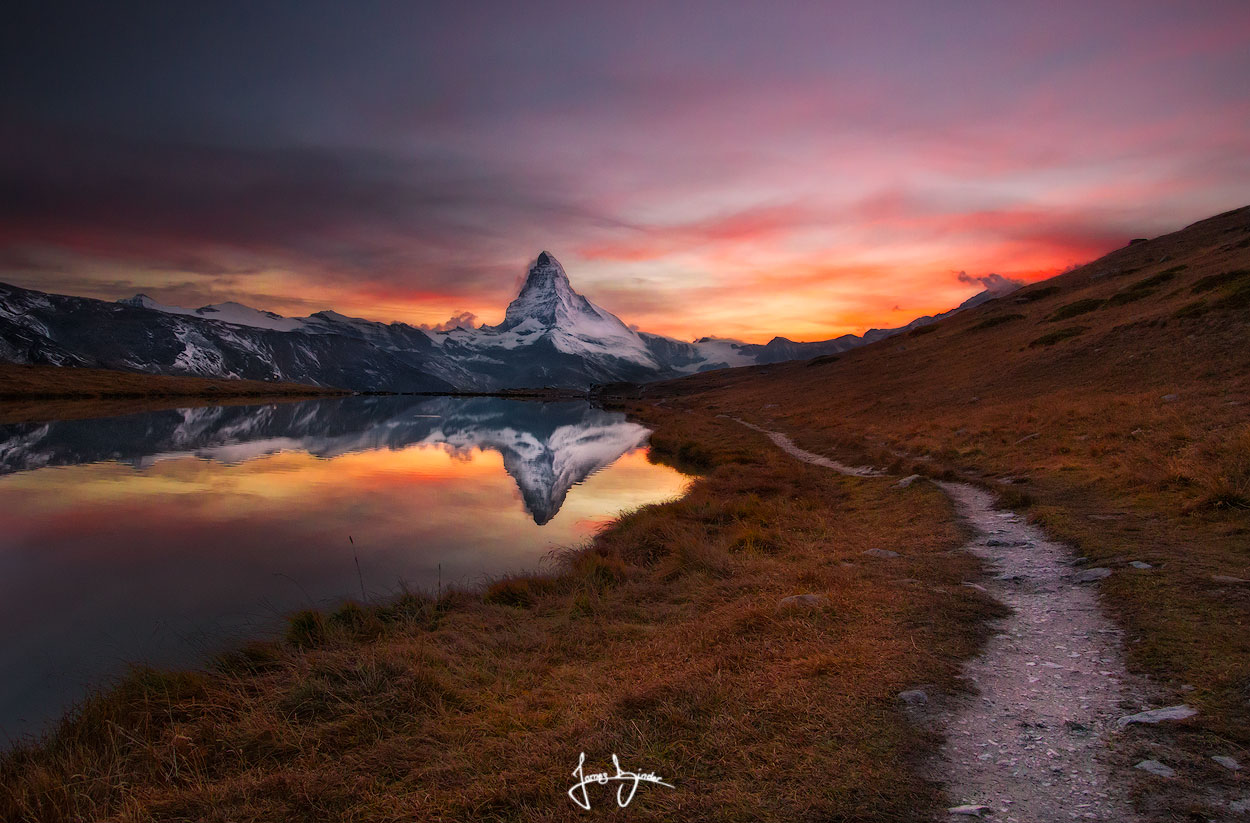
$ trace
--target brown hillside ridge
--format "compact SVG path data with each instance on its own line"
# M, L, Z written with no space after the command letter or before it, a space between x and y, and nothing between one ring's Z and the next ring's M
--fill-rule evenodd
M1128 246L1080 268L944 320L920 334L896 337L833 358L709 373L644 389L642 396L667 407L723 412L790 435L804 448L846 460L886 466L896 473L972 479L1073 548L1077 568L1110 568L1110 576L1098 583L1103 605L1124 629L1128 665L1143 681L1152 707L1187 703L1200 713L1184 723L1132 727L1116 741L1122 764L1158 759L1175 769L1178 777L1165 781L1130 768L1140 810L1174 820L1196 812L1219 820L1239 791L1236 773L1210 759L1217 754L1250 761L1250 529L1250 206L1194 224L1179 232Z
M157 375L112 370L0 363L0 424L43 420L100 417L188 405L227 404L289 399L304 399L312 396L347 394L343 390L289 383Z

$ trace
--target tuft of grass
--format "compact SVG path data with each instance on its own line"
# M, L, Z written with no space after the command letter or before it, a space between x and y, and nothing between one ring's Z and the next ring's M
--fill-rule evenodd
M1205 300L1200 299L1187 304L1174 311L1172 316L1177 319L1186 319L1199 317L1207 313L1210 309L1210 304Z
M1155 291L1147 289L1131 289L1117 293L1111 297L1105 302L1109 306L1118 306L1128 304L1145 298L1155 294Z
M305 610L296 613L289 617L286 635L287 641L296 647L305 648L316 647L326 639L326 627L323 615L319 612L311 610Z
M530 608L543 596L552 590L552 581L548 578L535 575L518 575L508 577L492 582L487 588L483 596L484 602L518 608Z
M1202 293L1236 283L1250 277L1250 270L1239 269L1207 276L1200 279L1190 288L1192 294Z
M595 590L601 590L624 583L627 577L627 571L624 561L616 554L606 554L592 549L575 554L570 564L571 573L578 579L588 584Z
M1053 312L1046 320L1052 322L1067 319L1094 311L1104 305L1105 301L1098 298L1087 298L1064 305Z
M1179 272L1184 270L1187 266L1182 265L1171 268L1137 282L1126 289L1114 295L1106 301L1108 305L1122 305L1137 301L1155 294L1158 287L1174 279Z
M1024 319L1025 315L1016 313L988 318L970 327L967 331L971 332L987 330L1016 320Z
M937 325L933 324L929 324L915 328L908 332L908 336L913 337L917 337L937 331L938 329Z
M1013 487L1009 487L998 492L998 503L1003 508L1014 510L1024 510L1033 506L1036 502L1032 495L1017 488Z
M1188 448L1183 454L1173 457L1169 464L1170 475L1182 486L1192 491L1192 496L1185 510L1191 512L1229 510L1250 511L1250 425L1239 433L1223 441L1208 442Z
M1088 327L1078 325L1054 331L1042 336L1029 343L1029 347L1050 346L1071 338L1078 336L1088 330Z
M1016 303L1024 304L1033 302L1047 298L1059 293L1062 290L1057 286L1045 286L1040 288L1026 289L1017 292L1014 299Z
M823 355L812 358L805 364L810 367L832 364L840 360L842 356L834 354L836 355Z

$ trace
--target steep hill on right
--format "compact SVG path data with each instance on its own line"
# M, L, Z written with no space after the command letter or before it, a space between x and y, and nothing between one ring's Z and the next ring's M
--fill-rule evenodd
M853 351L806 361L707 373L644 388L642 398L669 406L710 409L788 434L803 448L908 474L967 479L995 491L1004 506L1016 509L1074 548L1074 571L1098 567L1112 570L1098 585L1102 603L1123 629L1128 666L1140 676L1151 705L1190 704L1200 714L1181 723L1130 728L1117 743L1125 763L1160 759L1177 767L1177 778L1163 781L1133 770L1141 810L1175 820L1228 812L1230 798L1250 796L1238 774L1211 757L1232 750L1250 768L1250 548L1250 210L1249 205L1151 240L1138 240L1094 262L936 323Z

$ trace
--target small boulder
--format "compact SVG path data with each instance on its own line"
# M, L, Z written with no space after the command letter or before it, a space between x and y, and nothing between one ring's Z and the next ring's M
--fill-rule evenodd
M1148 570L1154 568L1151 564L1141 561L1131 561L1129 564L1132 568L1142 570Z
M1212 575L1212 581L1223 584L1234 585L1245 584L1250 583L1250 580L1245 579L1232 576L1222 575Z
M922 706L927 704L929 699L927 693L922 689L913 689L898 693L897 697L900 701L909 706Z
M1210 758L1220 765L1231 771L1240 771L1241 767L1239 762L1232 757L1219 755L1215 755Z
M891 559L898 558L902 555L893 551L877 548L873 548L863 552L864 555L885 559Z
M918 474L912 474L902 479L894 485L895 488L904 489L909 487L918 480L922 479L922 476Z
M1163 395L1161 399L1166 402L1170 402L1174 401L1178 399L1178 395L1173 393Z
M1174 706L1140 712L1135 714L1122 717L1117 720L1117 726L1123 728L1135 724L1152 724L1170 720L1183 720L1198 714L1197 710L1187 705L1182 704Z
M827 598L823 595L808 593L803 594L794 595L783 598L778 602L777 607L779 611L783 610L806 609L820 608L828 602Z
M991 811L989 807L982 805L966 804L959 806L948 808L948 813L952 815L959 815L979 818Z
M962 581L961 585L984 593L988 591L986 588L976 583L968 581Z
M1082 571L1075 575L1074 580L1077 583L1090 583L1107 578L1112 574L1112 570L1104 567L1099 567Z
M1135 768L1142 770L1162 778L1171 778L1175 776L1175 771L1170 767L1156 760L1151 759L1144 760L1136 764Z

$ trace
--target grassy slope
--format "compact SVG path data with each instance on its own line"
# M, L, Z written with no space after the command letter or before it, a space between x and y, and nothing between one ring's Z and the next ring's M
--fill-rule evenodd
M910 472L957 474L998 490L1093 563L1116 570L1101 586L1104 603L1127 629L1130 666L1154 678L1159 703L1190 702L1202 715L1178 728L1134 731L1127 755L1159 757L1181 768L1188 780L1172 782L1171 797L1159 798L1158 780L1143 805L1180 816L1202 803L1194 785L1231 780L1207 755L1231 751L1250 761L1250 586L1212 580L1214 576L1250 577L1250 216L1250 206L1148 242L1132 244L1094 263L927 328L834 358L713 373L647 390L646 397L671 396L666 405L728 411L792 434L802 446ZM1145 573L1125 565L1134 559L1158 566Z
M503 579L482 595L409 596L387 607L295 616L286 642L243 649L206 672L174 674L142 670L84 705L49 738L0 759L0 820L581 820L585 815L565 795L579 751L587 752L587 772L606 768L615 752L625 767L656 772L679 788L642 787L627 814L637 820L923 820L942 798L913 768L935 739L907 723L895 694L918 683L955 691L960 660L976 650L997 607L961 581L978 575L976 560L954 549L964 541L944 497L933 487L890 488L888 479L853 480L789 459L753 431L712 415L640 409L658 429L653 454L704 473L683 500L629 514L586 549L570 553L559 577ZM777 612L779 598L803 592L827 593L829 603L812 611ZM861 555L874 546L899 550L904 558L883 561ZM606 789L591 790L596 812L615 807Z
M174 404L185 405L188 400L217 404L345 393L340 390L289 383L154 375L108 370L10 364L0 363L0 424L40 420L92 418L167 408Z

